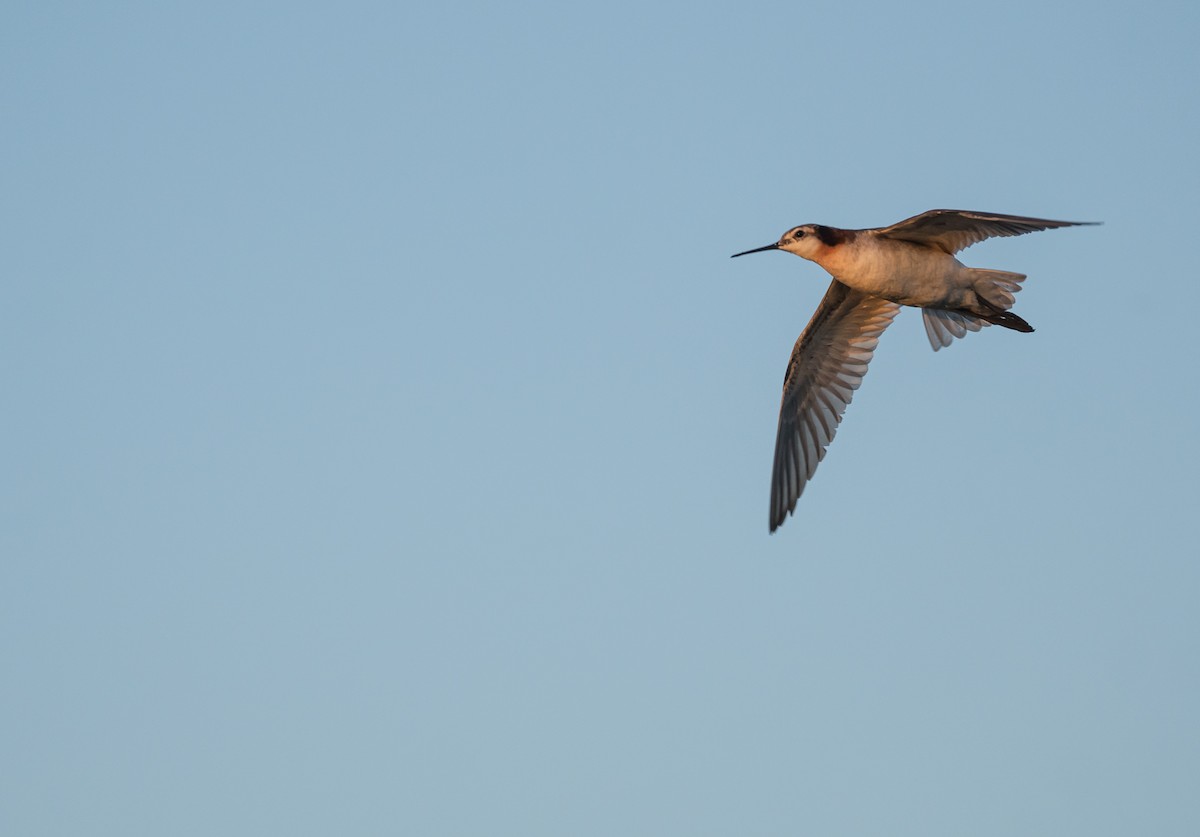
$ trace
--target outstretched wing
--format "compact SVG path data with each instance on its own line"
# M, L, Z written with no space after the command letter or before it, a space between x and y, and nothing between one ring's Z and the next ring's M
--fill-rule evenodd
M1073 226L1088 225L1093 222L1071 222L968 211L940 209L926 212L877 231L880 236L936 247L952 255L974 244L991 237L1014 236L1049 229Z
M834 280L794 347L785 377L773 468L770 510L770 531L775 531L792 511L834 436L843 414L866 372L880 336L896 315L900 306L884 299L860 293Z

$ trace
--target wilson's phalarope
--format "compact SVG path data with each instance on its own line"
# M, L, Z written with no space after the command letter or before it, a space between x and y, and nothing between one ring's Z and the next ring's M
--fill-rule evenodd
M935 351L991 323L1024 333L1034 331L1025 320L1009 311L1024 274L965 267L953 254L988 238L1087 224L957 210L932 210L884 228L847 230L812 224L795 227L783 235L777 243L739 253L733 256L780 249L817 263L835 277L815 313L795 344L785 377L774 460L770 508L770 531L775 531L792 511L832 439L844 412L867 369L881 334L903 306L921 307L928 338Z

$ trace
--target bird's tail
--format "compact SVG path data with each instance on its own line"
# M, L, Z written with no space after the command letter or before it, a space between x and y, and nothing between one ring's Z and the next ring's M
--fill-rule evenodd
M1009 311L1015 300L1014 295L1021 290L1020 283L1027 277L1022 274L1010 272L984 269L971 269L973 288L978 304L971 313L988 323L998 325L1024 333L1029 333L1034 330L1024 319Z
M1021 290L1021 282L1027 277L1023 274L1003 271L983 269L969 269L973 290L982 303L981 310L977 313L981 314L985 311L1006 311L1011 308L1015 301L1015 294Z
M936 351L951 344L955 338L961 338L971 331L978 331L985 325L995 324L1025 333L1032 332L1033 328L1022 318L1008 311L1015 301L1015 294L1021 290L1020 283L1026 278L1024 274L984 269L969 269L976 305L959 310L923 309L925 327L932 347Z

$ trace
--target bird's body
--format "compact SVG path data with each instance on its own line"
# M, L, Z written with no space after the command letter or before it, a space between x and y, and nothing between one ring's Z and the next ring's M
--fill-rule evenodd
M847 286L862 293L881 297L902 305L921 307L957 308L963 305L969 286L966 268L952 255L909 242L888 239L868 234L857 234L831 246L819 243L819 248L809 258Z
M735 255L782 249L819 264L834 277L827 293L795 345L785 378L772 482L770 527L773 532L794 509L796 502L832 439L845 409L860 384L880 336L903 305L922 308L928 337L935 351L950 344L953 339L992 324L1023 332L1034 331L1023 319L1009 311L1024 274L967 267L954 257L957 252L989 237L1018 235L1033 231L1079 225L1078 223L955 210L932 210L888 227L852 231L811 224L790 229L777 243Z

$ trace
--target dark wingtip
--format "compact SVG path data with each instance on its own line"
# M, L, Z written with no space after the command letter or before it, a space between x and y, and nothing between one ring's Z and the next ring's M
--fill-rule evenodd
M770 513L769 526L769 530L770 534L774 534L786 521L792 510L785 508L778 510L772 508Z
M982 315L975 315L988 322L997 325L1022 333L1031 333L1035 330L1029 323L1019 316L1011 312L1000 312L988 316Z

